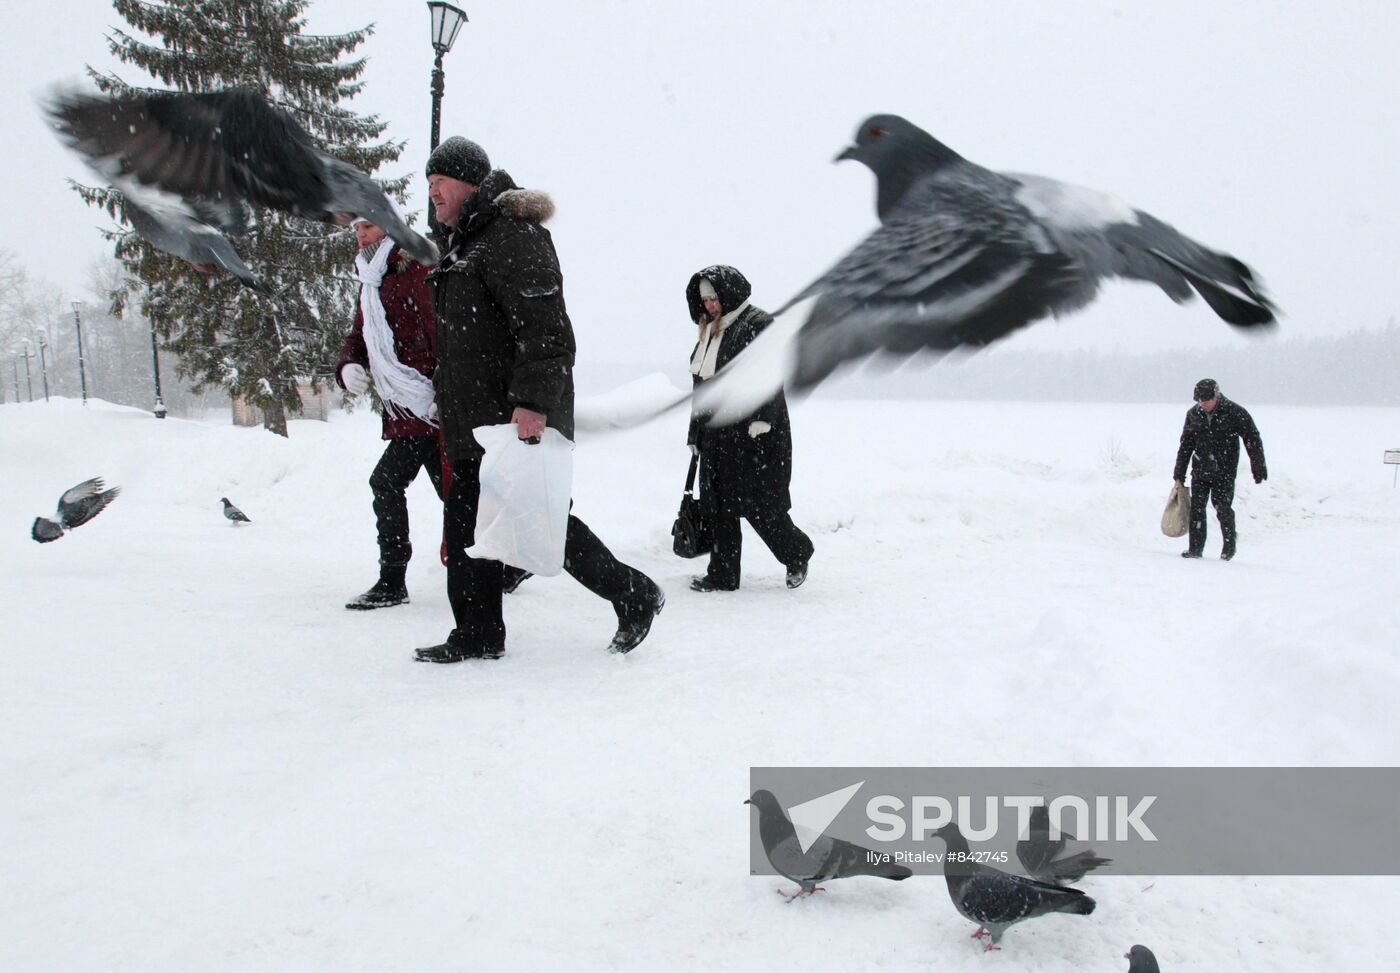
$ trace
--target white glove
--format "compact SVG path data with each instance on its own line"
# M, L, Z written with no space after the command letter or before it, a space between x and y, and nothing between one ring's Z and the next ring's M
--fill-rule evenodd
M698 456L700 451L698 444L690 444L689 448L693 456Z
M772 426L764 421L755 421L750 423L748 429L748 433L751 438L755 438L770 431Z
M437 422L439 418L439 407L437 402L435 399L429 406L427 417L430 422Z
M370 386L370 377L366 369L358 364L352 363L344 366L341 372L341 380L348 392L355 395L360 395L366 392Z

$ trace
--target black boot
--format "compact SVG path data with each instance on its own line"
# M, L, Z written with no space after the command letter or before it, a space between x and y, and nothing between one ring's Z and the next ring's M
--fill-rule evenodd
M381 569L380 579L367 591L348 602L345 607L352 610L370 610L408 603L409 599L405 584L406 566L383 565Z
M801 586L807 578L809 566L809 561L805 560L795 565L787 566L786 579L786 586L790 589L795 589Z
M690 583L690 589L699 592L734 591L738 589L738 585L729 585L721 584L713 580L708 575L693 577Z
M614 604L619 621L618 628L609 646L610 651L621 654L629 653L646 638L655 618L664 609L665 595L651 579L645 578L645 589L633 604L620 602Z
M504 647L460 646L449 641L439 645L415 650L415 661L444 664L454 663L476 659L498 659L503 655Z
M523 582L533 576L531 572L506 564L503 568L503 594L513 594Z
M1232 537L1223 541L1221 556L1221 560L1229 561L1235 556L1236 550L1236 539Z

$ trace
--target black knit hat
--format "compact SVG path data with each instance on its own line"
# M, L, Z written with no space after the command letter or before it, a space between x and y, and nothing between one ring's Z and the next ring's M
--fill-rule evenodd
M491 170L490 160L484 149L474 142L460 136L454 136L444 141L431 153L426 166L425 175L439 174L475 185L480 185Z
M1194 400L1198 402L1206 401L1215 398L1219 391L1217 382L1212 379L1202 379L1196 383L1193 395Z

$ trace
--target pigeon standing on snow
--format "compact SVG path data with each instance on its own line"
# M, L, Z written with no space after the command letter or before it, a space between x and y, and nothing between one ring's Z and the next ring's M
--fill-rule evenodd
M788 897L788 901L820 890L817 883L854 876L873 876L899 881L913 875L910 869L847 841L822 835L803 852L793 825L772 793L762 789L755 792L745 803L757 808L759 816L759 835L767 858L777 872L800 885L799 891Z
M236 525L242 523L251 523L251 521L240 509L235 506L226 498L220 498L223 505L223 513L225 517Z
M1124 957L1130 959L1129 973L1160 973L1160 969L1155 956L1150 949L1142 945L1134 945Z
M437 262L435 245L408 227L377 183L365 173L320 150L291 115L273 106L263 95L249 90L232 89L210 93L148 92L135 91L111 96L74 92L55 93L45 108L61 137L123 195L127 215L137 233L158 248L207 270L217 263L236 275L244 284L265 295L272 293L252 274L223 235L247 230L247 202L306 218L345 225L360 217L371 221L422 264Z
M102 479L98 477L84 481L63 493L57 504L56 519L52 520L37 516L31 528L31 536L36 542L47 543L57 540L66 532L89 521L95 517L120 494L120 486L107 490Z
M1068 840L1075 840L1072 835L1062 832L1058 838L1051 839L1048 809L1043 804L1032 808L1027 839L1016 842L1017 858L1029 876L1037 880L1059 885L1072 884L1082 879L1087 872L1111 863L1111 859L1098 857L1089 849L1061 858Z
M878 352L902 356L924 351L943 353L965 346L984 346L1038 320L1071 312L1090 304L1105 278L1121 277L1153 283L1179 304L1199 293L1214 312L1231 325L1247 328L1273 324L1275 310L1248 266L1231 256L1205 248L1165 223L1106 194L1037 176L997 173L970 162L904 118L877 114L861 124L854 143L836 158L864 162L877 178L877 210L882 225L777 313L814 298L808 317L771 329L723 374L695 394L698 405L731 422L785 384L794 391L814 387L841 365Z
M973 938L987 937L986 950L994 949L1007 928L1021 921L1058 912L1085 915L1091 914L1095 907L1095 901L1081 891L1002 872L972 859L968 843L955 822L933 832L945 841L944 875L950 897L959 914L980 925Z

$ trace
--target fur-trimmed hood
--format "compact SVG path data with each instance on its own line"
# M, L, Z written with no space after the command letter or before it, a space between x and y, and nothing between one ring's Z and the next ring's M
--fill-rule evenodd
M555 206L551 197L544 191L519 188L505 170L496 169L491 171L475 192L463 202L458 223L458 229L470 229L473 223L485 223L499 214L540 223L546 222L554 215Z

